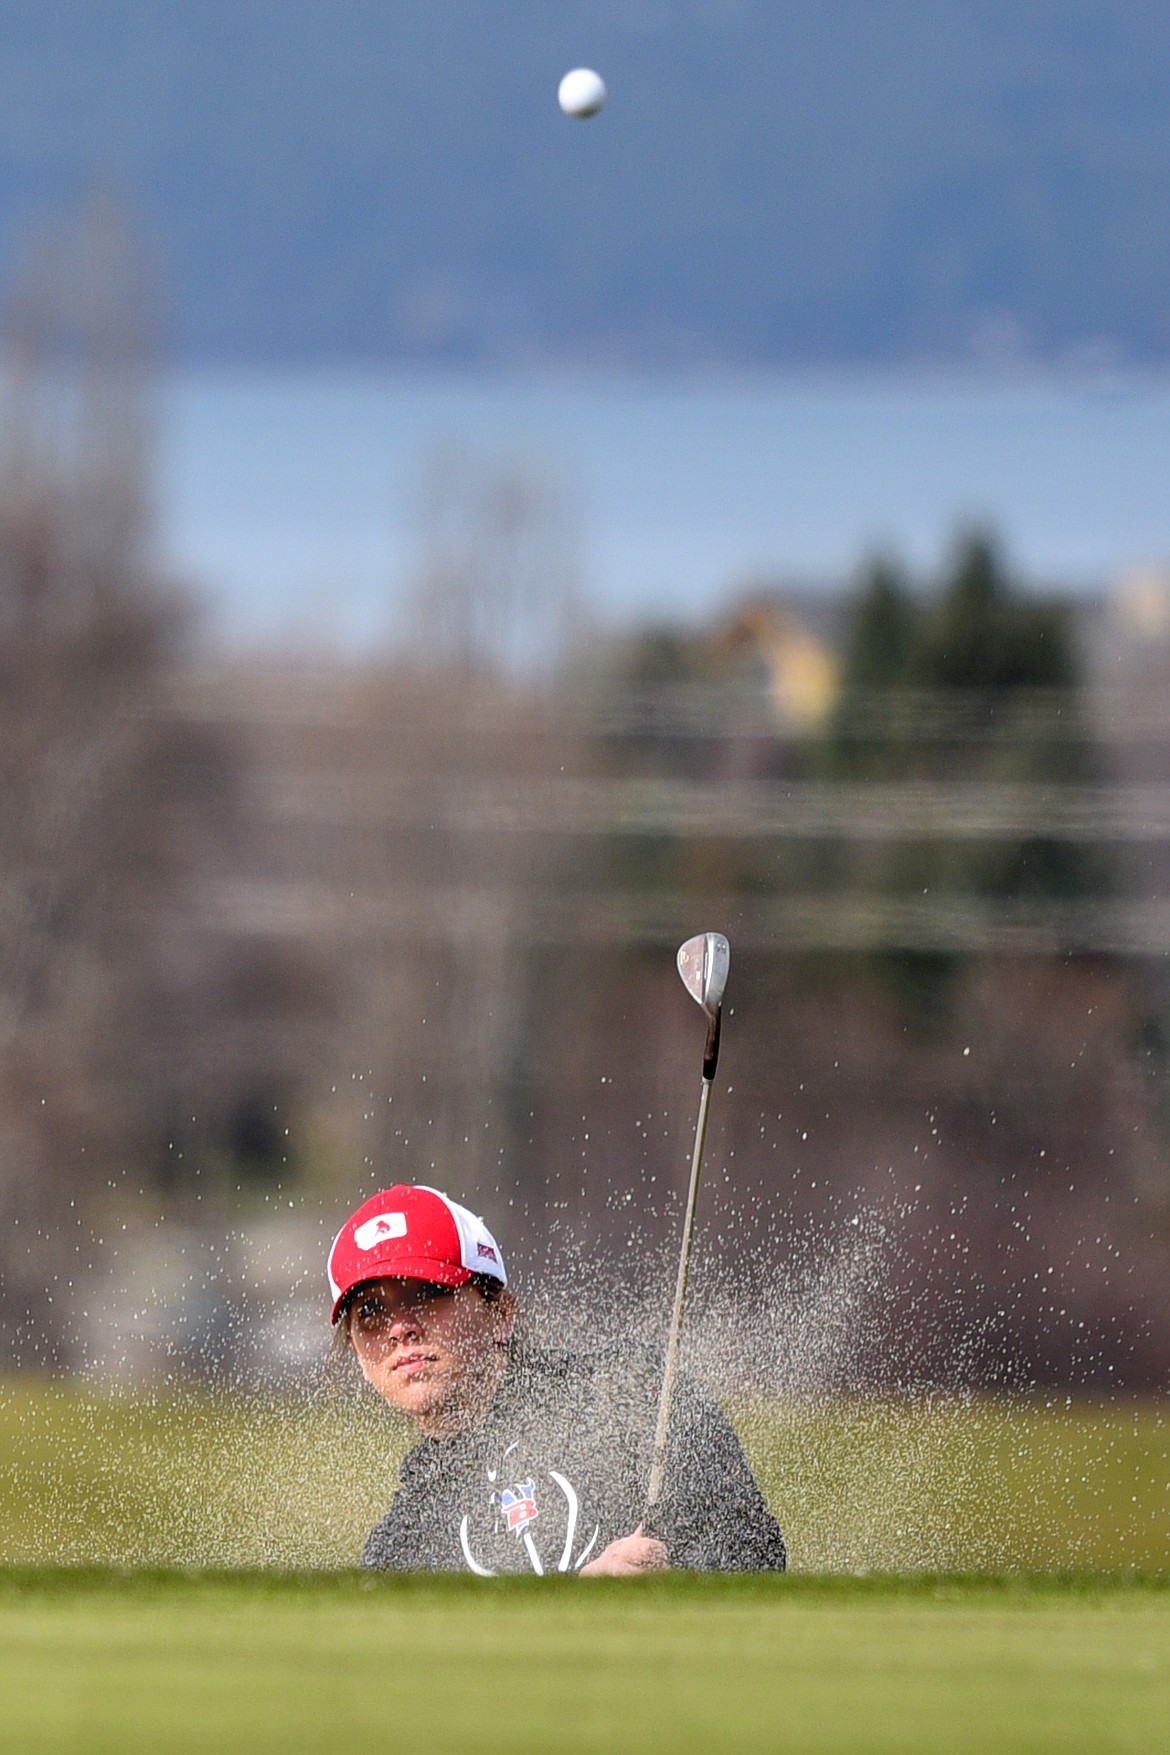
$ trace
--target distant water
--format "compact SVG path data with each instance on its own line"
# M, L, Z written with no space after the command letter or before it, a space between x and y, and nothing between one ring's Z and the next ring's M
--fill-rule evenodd
M1032 577L1086 590L1135 565L1170 558L1170 382L973 384L928 380L615 381L293 374L249 377L191 373L168 380L161 407L160 540L171 568L207 589L221 631L243 642L277 636L360 645L392 635L418 564L420 492L425 460L446 444L487 460L530 458L559 478L575 516L583 584L603 619L710 612L744 579L768 577L829 586L875 547L896 550L916 567L935 565L958 526L979 519L1001 531L1017 564Z

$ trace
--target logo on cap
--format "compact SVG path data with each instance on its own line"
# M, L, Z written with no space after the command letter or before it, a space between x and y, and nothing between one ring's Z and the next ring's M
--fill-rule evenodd
M481 1241L477 1243L477 1253L480 1258L487 1258L498 1265L498 1256L496 1250Z
M400 1211L379 1215L366 1221L354 1230L354 1241L358 1248L364 1251L368 1251L376 1247L380 1242L405 1236L407 1231L406 1215Z

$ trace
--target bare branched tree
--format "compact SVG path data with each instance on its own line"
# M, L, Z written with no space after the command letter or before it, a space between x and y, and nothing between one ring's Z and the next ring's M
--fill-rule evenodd
M126 1142L127 1119L110 1066L126 1053L128 1018L148 982L161 895L173 871L174 820L168 800L176 752L165 703L168 662L182 624L175 600L158 585L149 553L147 380L149 363L149 276L124 219L110 202L94 202L80 221L33 238L15 277L3 330L3 399L0 420L0 1210L5 1328L11 1336L30 1304L40 1307L35 1331L51 1350L62 1342L43 1305L55 1275L90 1253L84 1215Z
M570 496L554 470L522 457L492 459L455 446L436 450L424 468L420 500L422 552L411 612L411 636L415 654L429 665L463 677L540 675L562 664L575 633L581 609L576 532Z

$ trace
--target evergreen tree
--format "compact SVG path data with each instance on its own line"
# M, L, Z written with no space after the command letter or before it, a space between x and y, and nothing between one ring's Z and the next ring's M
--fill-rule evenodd
M1026 595L1014 584L994 539L981 531L964 536L935 590L916 594L888 561L876 562L862 582L848 617L839 704L824 752L828 775L841 780L925 781L969 787L1075 783L1090 779L1095 765L1081 710L1081 669L1067 605ZM858 861L852 880L894 897L925 895L962 902L1067 900L1102 892L1108 873L1096 848L1040 835L1004 839L991 830L984 836L896 839L885 856ZM944 1000L960 960L953 954L896 949L879 953L878 962L914 1016L930 1017Z

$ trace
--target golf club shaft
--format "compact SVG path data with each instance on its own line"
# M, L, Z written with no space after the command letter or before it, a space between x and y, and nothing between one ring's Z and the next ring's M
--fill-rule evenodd
M708 1119L709 1104L715 1067L709 1042L705 1061L678 1272L658 1413L648 1493L648 1507L652 1508L660 1497L664 1482L670 1422L680 1346L681 1330L694 1229L695 1214ZM716 1054L718 1045L717 1020L714 1033Z

